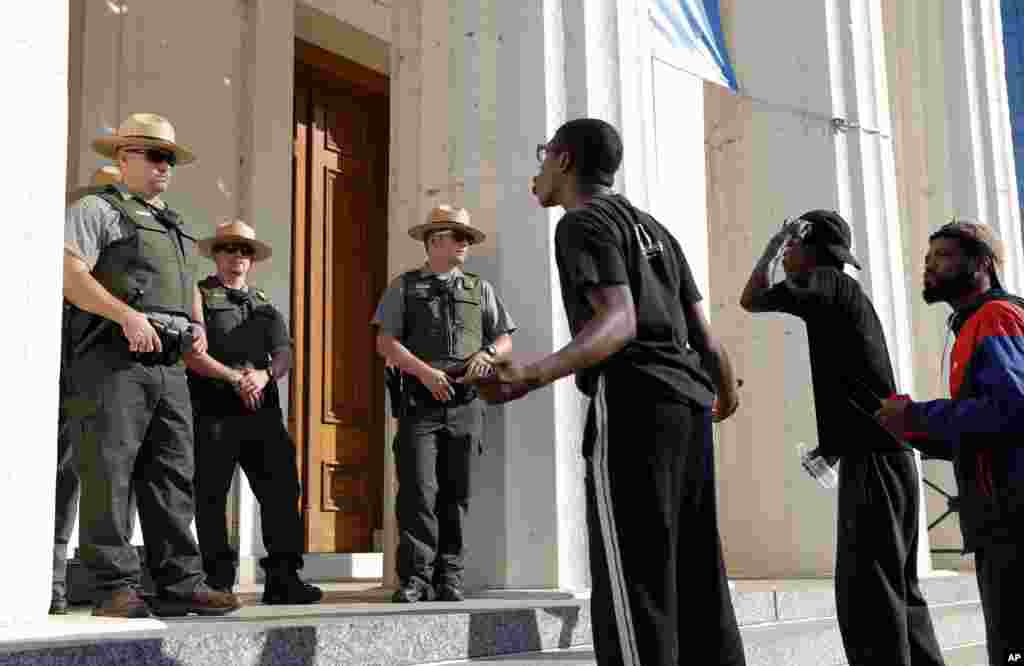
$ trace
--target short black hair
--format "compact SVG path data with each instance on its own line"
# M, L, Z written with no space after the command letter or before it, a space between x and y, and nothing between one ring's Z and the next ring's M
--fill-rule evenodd
M607 122L594 118L580 118L565 123L556 131L553 141L556 147L570 153L579 184L613 186L615 174L621 165L623 150L621 138L617 130Z

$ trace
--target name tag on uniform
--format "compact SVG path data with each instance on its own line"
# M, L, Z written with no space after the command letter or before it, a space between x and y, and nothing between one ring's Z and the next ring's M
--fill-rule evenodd
M153 217L153 215L151 212L143 210L139 210L135 213L140 216Z
M206 301L208 305L219 305L226 304L228 301L226 295L221 292L214 292L206 297Z

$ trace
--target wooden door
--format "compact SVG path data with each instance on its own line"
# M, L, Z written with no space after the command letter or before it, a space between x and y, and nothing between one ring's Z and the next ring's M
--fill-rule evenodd
M295 101L295 194L293 312L296 343L296 380L292 396L292 428L300 451L303 485L303 507L308 552L368 552L372 550L374 531L381 528L384 423L383 366L375 350L374 332L369 322L386 281L388 106L386 80L353 64L300 42L297 46Z

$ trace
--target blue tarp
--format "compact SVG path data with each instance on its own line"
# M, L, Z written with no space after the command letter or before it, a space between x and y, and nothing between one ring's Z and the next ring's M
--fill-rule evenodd
M661 47L672 51L674 60L691 73L701 78L727 87L736 91L738 87L734 71L729 60L722 31L718 0L648 0L649 16L654 28L655 39L661 42Z

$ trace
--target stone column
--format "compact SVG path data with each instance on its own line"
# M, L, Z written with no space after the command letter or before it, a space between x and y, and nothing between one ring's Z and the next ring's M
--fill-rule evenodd
M889 79L899 94L890 96L898 172L902 174L899 184L900 222L907 273L906 286L913 342L914 387L918 398L948 397L948 352L952 339L944 323L950 309L941 305L926 305L921 299L921 276L930 233L956 215L977 218L995 227L1007 244L1006 287L1019 293L1021 276L1020 224L1004 74L1001 20L997 2L932 3L924 0L883 4ZM954 551L963 545L955 513L930 531L932 548ZM923 476L952 495L957 493L951 465L943 461L924 461ZM947 500L934 490L925 489L927 520L935 520L947 510ZM959 567L965 564L957 553L935 554L937 567Z
M794 449L797 442L817 442L805 328L796 318L780 315L747 315L735 305L755 259L783 219L813 208L835 208L852 223L855 250L865 270L858 276L881 316L899 386L911 386L913 378L896 202L896 185L890 128L880 3L875 0L843 0L837 2L765 4L754 0L723 2L723 21L741 88L739 96L708 86L706 118L708 158L708 199L712 257L720 262L711 266L716 330L722 334L744 381L742 412L721 427L720 467L722 476L721 523L729 571L736 576L773 577L828 575L833 571L835 495L817 487L799 467ZM781 12L794 20L790 27L799 40L779 40L762 28Z
M266 290L274 305L289 319L291 310L292 232L292 158L294 150L294 126L293 113L295 0L252 0L247 4L241 35L239 142L239 216L254 227L258 238L270 243L274 251L271 259L256 266L251 275L251 282ZM238 515L239 554L242 561L240 581L248 582L262 575L255 563L264 553L259 505L244 474L237 474L235 487ZM289 396L289 381L285 379L279 383L280 396ZM284 416L287 421L288 399L282 399Z
M949 132L952 205L954 214L977 219L994 227L1006 244L1007 254L1011 257L1004 271L1008 289L1019 293L1024 285L1021 262L1022 246L1020 215L1006 85L1002 26L999 0L964 0L944 3L944 32L938 38L943 45L947 90L956 93L947 96Z
M4 402L9 441L15 447L8 450L0 483L0 505L5 507L5 528L17 535L18 547L5 548L2 561L4 595L0 601L0 628L45 617L49 603L53 538L59 359L61 272L65 194L66 129L68 125L68 47L69 3L51 2L26 6L8 3L0 12L0 52L7 63L7 82L11 90L32 91L32 104L6 104L0 115L5 126L14 130L8 133L8 146L17 159L6 160L0 169L5 185L5 200L13 218L23 221L13 229L0 273L9 293L5 316L19 325L6 327L2 335L9 378Z
M474 250L468 268L491 280L521 329L514 336L515 356L526 361L555 350L568 340L550 245L557 213L539 210L529 192L529 178L537 171L533 147L547 140L565 117L570 95L591 90L585 80L567 81L572 67L586 66L584 31L567 14L591 9L590 3L537 0L522 2L451 0L448 13L428 10L424 0L404 0L393 3L391 186L389 268L392 275L423 260L423 251L405 232L434 205L447 200L466 206L489 239ZM488 409L484 454L474 462L474 494L469 515L467 585L497 588L575 588L587 585L580 441L583 402L568 381L509 406ZM392 547L385 550L385 573L394 568ZM596 16L616 6L604 2ZM592 107L579 100L578 114Z

